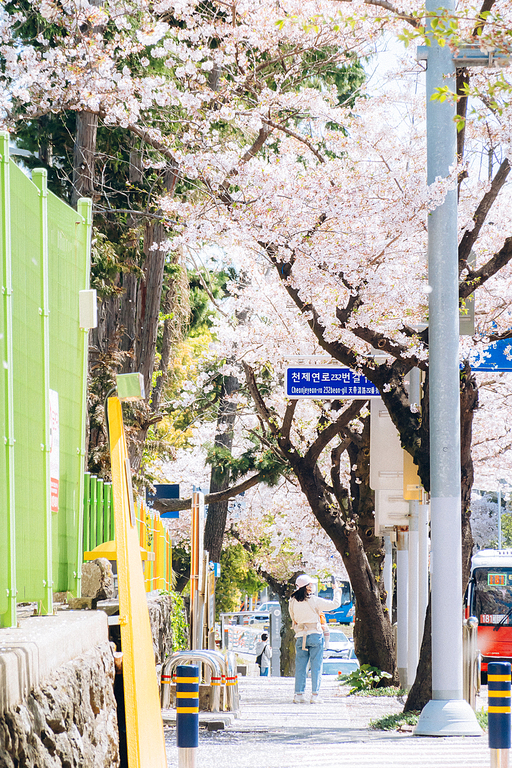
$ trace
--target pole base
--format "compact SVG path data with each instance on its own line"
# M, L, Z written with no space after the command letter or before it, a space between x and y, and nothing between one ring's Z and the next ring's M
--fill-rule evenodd
M509 749L490 749L491 764L491 768L509 768Z
M197 764L197 748L178 748L178 768L196 768Z
M414 731L414 735L421 736L482 736L483 732L479 725L474 712L469 704L464 700L430 700L422 711L417 725Z

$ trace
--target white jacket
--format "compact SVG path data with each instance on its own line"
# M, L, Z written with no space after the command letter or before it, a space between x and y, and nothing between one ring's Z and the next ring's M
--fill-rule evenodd
M256 643L255 650L256 658L262 653L261 664L260 666L262 670L269 668L270 664L269 660L272 656L272 650L269 643L268 639L264 641L261 640Z
M322 634L319 613L335 609L341 605L341 589L335 587L334 592L334 598L329 600L312 595L301 603L292 597L289 602L289 610L292 621L292 625L296 637L305 637L309 634Z

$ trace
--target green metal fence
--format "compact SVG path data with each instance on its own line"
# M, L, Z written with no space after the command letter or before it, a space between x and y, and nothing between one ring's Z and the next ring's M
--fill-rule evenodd
M85 439L87 332L79 328L79 291L89 288L91 209L90 201L81 200L77 213L47 190L45 170L34 171L31 180L9 159L8 134L0 134L0 236L2 289L0 321L0 352L2 360L0 427L4 438L0 447L0 626L16 626L16 601L37 601L41 613L51 613L53 591L69 591L79 595L82 557L82 506Z
M143 564L145 588L148 592L155 590L171 590L173 585L172 566L172 540L170 532L166 529L158 513L149 509L141 499L135 501L135 514ZM86 472L84 479L84 531L83 538L84 552L90 553L98 546L115 540L112 484Z
M101 544L114 540L114 525L112 491L112 484L104 481L96 476L86 473L84 477L84 524L83 545L84 551L90 551Z

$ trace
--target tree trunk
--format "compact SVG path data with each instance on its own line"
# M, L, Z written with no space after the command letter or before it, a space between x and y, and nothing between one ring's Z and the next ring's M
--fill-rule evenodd
M425 619L424 630L420 653L419 661L415 680L411 688L404 708L404 712L413 711L421 711L426 704L432 699L432 669L431 636L431 604L429 599Z
M156 380L151 393L151 411L158 414L169 375L172 349L183 339L190 320L190 309L188 276L185 268L180 266L179 271L168 278L168 283L163 306L163 312L165 316L160 353L160 360ZM173 259L174 264L179 265L179 258L176 253Z
M81 112L76 115L76 131L73 156L73 186L71 204L75 209L79 198L84 197L94 199L95 185L95 160L98 119L96 114L89 112Z
M287 582L279 581L263 570L257 569L258 573L265 579L275 594L278 596L281 610L281 635L280 672L282 677L293 677L295 674L295 636L289 611L289 599L295 588L294 582L297 576L300 572L295 573L293 577Z
M344 517L333 507L332 501L326 497L324 490L325 484L318 468L308 468L303 459L295 454L289 456L302 490L307 498L314 516L331 539L342 558L348 573L356 600L356 616L354 630L355 652L361 664L369 664L391 674L393 681L397 682L395 646L391 624L383 602L383 591L371 568L361 537L357 528L357 509L351 515L349 511L350 502L349 498L337 499Z
M224 377L217 421L217 429L215 439L215 446L223 447L228 451L232 450L236 412L237 408L232 396L240 387L238 379L233 376ZM204 549L209 552L211 562L220 562L220 558L228 511L228 500L209 504L204 534ZM211 472L210 487L210 494L230 488L230 473L219 466L214 465Z

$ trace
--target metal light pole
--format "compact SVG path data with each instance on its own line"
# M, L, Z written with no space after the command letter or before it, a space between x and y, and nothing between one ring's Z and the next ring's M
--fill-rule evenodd
M423 628L424 616L419 616L419 499L409 499L409 562L408 585L408 680L407 687L409 688L413 685L418 665L420 646L420 633ZM420 372L418 368L413 368L410 373L409 402L419 410L421 401ZM404 490L406 487L405 472L404 468Z
M445 195L444 202L428 216L428 271L431 290L429 304L430 477L431 483L432 557L432 699L422 711L415 733L419 735L480 735L481 731L473 711L463 697L462 656L462 574L460 429L458 257L457 220L457 192L454 188ZM441 47L431 35L426 74L427 123L427 180L430 185L439 177L446 178L456 162L456 148L455 103L449 99L443 102L431 100L436 88L446 86L455 92L455 64L449 46ZM439 10L440 0L426 0L427 14ZM454 10L454 0L445 0L443 5L449 12Z
M397 572L396 576L397 592L397 669L401 688L407 689L408 685L408 567L408 556L409 534L407 529L398 528L397 537L397 545L396 560Z
M384 546L385 556L383 570L384 587L387 593L386 604L391 625L392 623L393 589L393 568L392 545L390 535L384 535Z
M498 487L498 549L501 550L502 548L502 530L501 507L501 484Z

